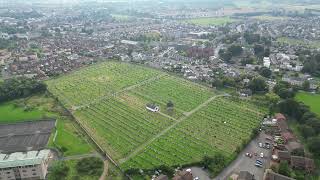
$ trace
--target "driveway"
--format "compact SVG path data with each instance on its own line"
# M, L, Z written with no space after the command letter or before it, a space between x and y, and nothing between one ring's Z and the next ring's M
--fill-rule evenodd
M263 179L264 171L269 166L271 158L272 152L271 147L270 149L260 148L258 145L259 142L265 143L266 142L265 138L270 136L266 135L263 131L258 136L258 137L251 141L247 146L230 165L223 170L218 176L213 179L218 180L225 180L231 175L234 173L238 173L241 171L247 171L254 175L255 179L259 180ZM263 167L261 168L255 166L255 162L258 158L259 159L263 161ZM248 152L253 154L255 151L258 155L251 158L250 158L244 155ZM260 158L258 154L263 153L265 157L264 158Z

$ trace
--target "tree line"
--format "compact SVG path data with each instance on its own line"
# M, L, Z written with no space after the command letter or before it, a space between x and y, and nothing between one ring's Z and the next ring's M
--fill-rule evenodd
M47 88L46 84L42 82L37 80L24 77L17 77L15 78L7 79L0 83L0 103L3 102L20 98L27 97L33 94L45 92Z
M320 157L320 118L314 113L310 111L310 108L301 102L296 101L294 98L296 94L299 89L296 87L294 87L289 84L285 82L280 82L274 87L273 91L282 99L276 104L275 103L274 111L278 111L288 116L289 120L296 121L298 125L298 130L301 135L304 139L307 144L309 151L315 155L315 156Z

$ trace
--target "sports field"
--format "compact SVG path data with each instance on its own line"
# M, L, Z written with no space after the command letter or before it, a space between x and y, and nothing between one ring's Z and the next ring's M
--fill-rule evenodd
M196 18L184 20L184 22L185 22L189 23L203 26L216 25L222 25L236 21L236 20L229 17L217 17L207 18L203 17L205 18Z
M306 92L299 92L296 96L296 98L297 100L302 102L310 107L311 111L319 115L320 117L320 95L318 94L313 94Z
M170 166L200 161L203 156L221 153L232 158L236 149L244 142L249 140L253 128L257 128L266 110L256 106L249 102L228 99L226 94L215 92L211 89L183 79L169 75L163 72L141 66L117 62L104 62L85 68L73 73L47 82L49 90L67 107L71 110L74 116L86 129L89 133L98 143L124 170L132 168L152 168L161 164ZM154 103L160 107L160 112L154 113L149 111L144 107L149 103ZM166 104L170 101L174 104L173 109L168 109ZM103 80L97 83L97 79Z

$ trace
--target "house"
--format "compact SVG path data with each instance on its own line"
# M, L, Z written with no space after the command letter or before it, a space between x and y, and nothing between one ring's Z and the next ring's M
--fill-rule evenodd
M243 97L247 97L252 96L252 90L248 89L241 89L239 93L240 96Z
M191 172L189 171L183 170L185 171L179 171L173 178L173 180L193 180L193 176Z
M287 131L288 132L281 132L281 136L286 143L290 142L295 140L295 138L291 132Z
M289 151L278 151L278 159L281 161L285 161L290 162L291 158L291 155Z
M146 107L146 109L152 112L158 112L160 110L159 106L158 106L154 104L147 104Z
M314 160L313 160L309 158L298 156L291 156L291 162L290 164L292 168L297 169L304 170L308 172L312 172L316 169L315 168Z
M263 66L267 68L270 68L271 62L269 57L264 57L263 60Z
M50 161L52 158L52 154L50 150L42 150L38 151L16 152L9 154L0 154L0 179L6 180L21 179L45 179L47 172L48 165Z
M238 180L254 180L254 175L250 173L247 171L240 171L239 175L237 179Z
M276 173L269 169L268 168L265 172L263 179L264 180L294 180L294 179L280 174Z

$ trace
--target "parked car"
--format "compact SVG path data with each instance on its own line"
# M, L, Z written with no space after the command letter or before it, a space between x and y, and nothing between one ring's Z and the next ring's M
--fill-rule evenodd
M260 148L263 148L263 143L259 142L261 143L258 144Z
M250 158L252 158L252 154L250 153L246 153L245 155Z
M257 159L256 162L258 164L264 165L263 164L263 162L261 160Z
M263 158L264 158L264 153L260 153L260 157Z

